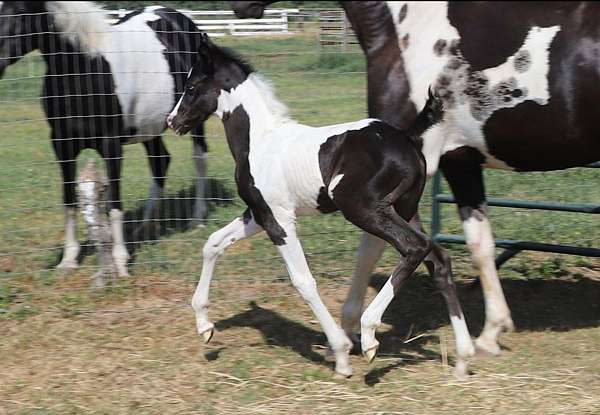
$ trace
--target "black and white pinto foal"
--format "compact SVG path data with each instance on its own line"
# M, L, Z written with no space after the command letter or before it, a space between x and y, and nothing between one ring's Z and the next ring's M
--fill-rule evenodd
M80 246L76 237L76 158L84 148L96 149L106 162L110 184L108 194L114 247L113 253L120 275L127 275L128 252L125 246L120 188L122 145L143 142L153 176L149 199L144 212L144 219L149 220L156 212L157 202L162 195L170 156L160 137L166 127L166 117L177 101L196 53L200 32L190 19L172 9L156 6L132 12L114 25L106 23L106 12L94 4L87 2L17 2L5 1L0 10L0 78L8 65L13 64L30 51L39 49L48 68L43 83L42 103L51 129L52 145L62 171L66 219L63 258L57 268L69 269L76 268ZM204 186L206 145L204 139L203 126L199 123L192 131L196 176L196 190L195 219L205 217Z
M209 287L217 257L231 244L264 230L282 255L294 286L312 309L324 330L336 360L335 371L348 377L352 372L348 357L352 344L346 334L336 323L320 298L296 233L296 218L300 215L341 211L345 218L362 229L389 242L404 257L381 291L365 311L361 319L361 344L364 355L369 361L374 358L378 345L374 335L383 313L403 282L432 250L437 257L443 254L428 236L412 228L407 222L416 212L426 178L425 162L420 152L420 135L441 119L443 112L438 100L431 96L423 111L409 130L403 132L375 119L366 119L355 122L315 128L300 124L288 117L286 107L276 99L269 84L248 66L226 50L218 47L206 39L199 49L199 56L188 78L183 96L168 118L169 125L179 134L185 134L192 125L215 113L222 119L229 146L236 163L235 177L239 195L249 207L244 214L210 236L204 247L204 259L201 277L192 301L196 315L198 332L209 342L214 326L207 316ZM436 281L446 300L457 343L457 376L466 375L467 358L475 352L451 278L449 262L444 267L436 270Z

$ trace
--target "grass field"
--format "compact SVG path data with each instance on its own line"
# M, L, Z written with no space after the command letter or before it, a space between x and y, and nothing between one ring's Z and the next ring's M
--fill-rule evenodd
M501 337L506 350L501 357L473 359L471 380L461 383L452 379L453 341L442 299L433 289L422 267L388 311L378 335L382 351L371 366L355 355L352 360L356 374L349 380L338 380L323 356L325 339L314 317L290 285L282 262L266 237L259 236L233 246L219 262L211 295L211 317L218 325L212 344L204 347L195 333L194 318L188 304L201 267L201 245L211 233L244 211L233 186L233 166L219 121L212 119L207 123L211 210L205 227L190 227L192 168L190 140L168 134L166 140L172 159L160 220L143 225L139 220L150 179L142 145L126 146L122 190L133 259L130 269L132 277L101 293L88 290L97 260L92 252L84 256L81 269L67 276L52 270L60 259L63 228L60 175L50 147L49 132L38 100L43 64L35 54L9 69L0 84L0 136L3 142L0 172L0 413L47 414L82 413L365 413L600 413L600 261L592 259L523 252L500 271L517 330ZM314 36L267 39L221 40L241 52L276 84L278 94L298 120L315 126L357 119L367 116L363 54L320 53ZM324 300L338 318L354 264L354 253L360 233L336 214L300 219L301 238ZM492 221L497 237L599 247L600 227L595 216L493 208ZM557 173L522 174L486 171L486 185L490 196L595 203L600 200L600 170L578 169ZM460 295L472 334L478 334L483 323L481 291L468 288L474 273L464 247L451 246L451 252ZM396 253L387 250L372 281L371 299L397 261ZM443 207L443 233L462 232L453 206ZM429 189L421 205L423 219L429 223ZM86 151L80 158L80 165L95 154ZM80 242L86 239L80 226Z

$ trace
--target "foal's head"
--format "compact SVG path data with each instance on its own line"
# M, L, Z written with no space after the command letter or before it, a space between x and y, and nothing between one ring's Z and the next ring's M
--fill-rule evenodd
M168 125L178 134L185 134L195 125L206 120L209 116L217 111L220 96L225 92L229 92L245 81L254 70L247 64L228 50L217 46L211 42L206 34L201 34L202 38L199 46L197 58L188 76L183 93L178 103L169 116L167 120Z

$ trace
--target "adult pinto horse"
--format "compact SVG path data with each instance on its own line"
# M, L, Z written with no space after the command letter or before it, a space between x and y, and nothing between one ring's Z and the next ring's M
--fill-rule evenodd
M590 2L351 2L339 2L352 25L367 59L368 99L369 115L383 120L399 128L407 128L423 104L430 84L443 98L447 114L443 121L424 134L423 153L427 161L428 175L433 175L440 167L454 194L473 262L479 270L485 299L486 320L483 330L476 342L478 349L499 355L498 337L503 329L513 329L513 322L500 283L494 261L495 244L487 214L482 168L489 167L521 171L547 171L585 165L600 159L600 106L596 104L600 96L600 3ZM358 262L349 296L343 309L342 323L347 332L352 332L359 319L369 276L384 247L384 241L365 233L358 252ZM265 6L273 1L231 2L238 17L261 18ZM421 229L417 217L411 222Z
M50 127L53 149L61 167L66 218L63 258L58 267L66 269L76 268L80 246L76 237L76 157L85 148L95 148L106 162L110 184L108 194L114 246L113 253L120 275L127 275L127 261L129 257L123 234L120 182L122 158L122 145L143 142L153 176L149 199L144 212L144 219L149 219L155 215L158 200L162 195L170 156L160 137L166 127L166 117L179 98L188 72L195 58L200 32L191 20L174 10L158 6L132 12L113 25L106 23L106 12L90 2L17 2L5 1L0 10L0 78L6 68L33 50L40 50L47 67L43 82L42 103ZM207 211L204 197L205 156L206 148L203 127L200 123L192 132L194 158L197 176L195 218L202 219Z

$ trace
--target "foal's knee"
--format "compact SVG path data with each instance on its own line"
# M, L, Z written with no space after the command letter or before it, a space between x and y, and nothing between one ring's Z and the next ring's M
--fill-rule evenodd
M210 260L215 258L222 254L223 249L220 245L220 242L216 236L212 234L205 243L203 247L203 259Z

